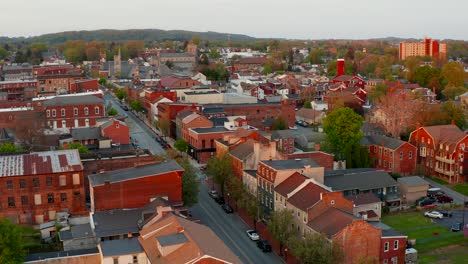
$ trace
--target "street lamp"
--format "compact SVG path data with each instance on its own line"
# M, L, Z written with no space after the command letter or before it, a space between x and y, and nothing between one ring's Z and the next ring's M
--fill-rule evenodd
M227 195L227 199L228 197L227 201L228 205L229 203L230 198L229 200L230 197L230 193L228 191Z
M285 260L287 261L288 254L287 256L287 254L288 250L286 247L284 251L285 251Z

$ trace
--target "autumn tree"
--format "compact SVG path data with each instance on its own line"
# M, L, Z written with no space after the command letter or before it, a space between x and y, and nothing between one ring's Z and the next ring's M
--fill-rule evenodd
M434 82L434 78L438 79L440 77L440 73L439 70L430 66L424 65L426 66L419 67L415 70L414 75L414 81L416 82L423 87L428 87L428 85L431 81Z
M142 52L144 49L144 42L142 41L129 41L125 44L128 54L129 58L135 58L139 56L140 52Z
M233 172L231 162L232 164L232 157L227 153L225 153L219 157L215 156L211 157L207 164L207 170L208 174L212 176L214 181L215 182L220 185L221 191L222 196L224 196L226 181L228 178L233 177Z
M91 46L86 48L86 59L89 61L96 61L100 60L100 50L98 48Z
M276 240L280 243L280 253L284 245L291 241L291 239L297 235L297 232L295 228L292 228L292 224L294 223L293 217L294 213L291 209L283 209L277 210L273 212L270 219L267 223L268 229L272 234Z
M381 97L385 96L388 92L389 89L388 88L384 83L380 83L373 87L372 89L369 93L369 98L372 102L376 102L380 100Z
M445 80L449 86L459 87L464 85L464 81L466 77L466 74L463 67L457 62L451 62L446 64L445 64L442 69L441 75Z
M335 154L342 154L347 147L352 146L360 141L362 137L361 127L364 121L364 119L352 109L347 107L343 107L335 110L331 112L324 118L323 123L323 129L327 136L327 140L330 144L334 150Z
M463 94L468 91L468 89L464 87L460 86L453 86L450 85L446 86L442 92L442 93L447 99L454 100L455 98L456 97Z
M274 120L272 126L272 130L284 130L288 128L287 123L283 117L281 116L280 116L275 119Z
M451 123L453 121L459 128L463 130L467 125L468 116L466 112L464 111L463 107L457 104L456 104L452 101L448 101L443 103L441 107L443 112L447 117L447 123Z
M303 239L296 238L292 240L291 245L291 249L295 257L301 260L301 263L306 264L311 264L315 263L328 264L341 263L344 258L344 253L341 246L337 242L333 241L329 241L327 237L322 233L307 233Z
M24 246L26 244L23 240L22 232L19 226L11 223L9 219L5 218L0 220L0 263L7 264L18 264L23 263L26 253Z
M407 73L406 77L409 81L413 82L414 80L414 76L416 71L419 67L422 61L420 57L410 56L412 57L408 57L405 62L405 67L407 71Z

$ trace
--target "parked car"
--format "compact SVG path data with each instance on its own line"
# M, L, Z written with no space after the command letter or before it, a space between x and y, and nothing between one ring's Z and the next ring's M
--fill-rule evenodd
M423 208L428 209L433 209L437 207L437 204L433 203L434 204L428 204L423 206Z
M429 197L433 197L435 198L439 196L445 195L445 193L439 188L429 188L427 192L427 196Z
M448 211L441 211L440 214L441 212L443 216L446 217L452 217L452 212Z
M460 223L454 223L451 228L451 231L456 232L461 231L462 229L462 224Z
M221 204L225 204L225 202L224 197L220 196L217 197L219 198L215 198L215 200L218 204L223 205Z
M437 200L431 197L426 197L426 198L421 201L420 201L419 205L422 206L431 205L429 204L434 204L436 201Z
M232 213L233 213L233 211L232 207L228 204L225 203L221 206L224 211L229 214Z
M210 197L211 197L216 200L217 199L219 198L219 194L218 193L216 190L210 190L209 193Z
M125 105L122 107L124 111L129 111L129 110L128 106Z
M260 238L258 234L255 230L247 230L246 232L248 236L252 241L256 241L260 240Z
M437 202L442 203L451 203L453 202L453 198L450 197L445 195L441 195L443 196L439 196L435 199L437 199Z
M443 214L437 211L428 211L430 212L426 212L425 211L424 216L431 218L435 218L442 219L444 217Z
M267 240L261 240L257 242L257 246L264 252L270 252L272 251L272 247L271 246L268 242Z

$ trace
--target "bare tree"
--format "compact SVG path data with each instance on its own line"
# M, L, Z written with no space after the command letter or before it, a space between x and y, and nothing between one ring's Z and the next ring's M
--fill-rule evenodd
M43 144L45 121L44 113L40 112L29 111L25 111L22 113L17 115L15 121L15 127L14 129L17 142L18 140L27 150L31 150L37 147L41 147Z

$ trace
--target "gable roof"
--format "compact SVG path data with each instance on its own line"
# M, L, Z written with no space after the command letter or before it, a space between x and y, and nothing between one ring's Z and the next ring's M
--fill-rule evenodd
M307 180L307 177L298 172L297 171L290 176L274 188L275 192L276 192L285 197L290 193L297 188L306 180Z
M369 204L381 202L381 201L375 194L368 192L370 193L362 193L355 195L344 196L344 198L353 202L356 206Z
M112 118L107 121L108 122L103 123L100 127L101 129L105 129L111 126L116 122L118 122L120 125L127 126L123 121L116 119Z
M301 209L303 211L307 211L307 209L311 207L319 201L321 200L321 193L325 193L329 191L320 186L311 182L307 183L303 188L293 195L288 199L288 202L297 208Z
M100 186L105 184L105 182L113 183L136 179L145 177L150 176L160 175L184 170L176 161L172 160L164 162L140 166L124 169L106 172L97 174L89 175L89 180L92 187Z
M325 171L324 184L330 187L335 191L340 191L357 189L362 191L367 190L395 186L398 184L387 172L383 171L370 171L347 173L342 173L330 171Z
M189 241L187 237L186 237L184 233L175 233L177 234L172 234L161 236L157 236L156 238L161 246L169 246L179 244L181 244Z
M422 127L423 129L427 131L427 133L431 135L435 142L433 143L438 144L449 144L450 146L450 150L453 151L455 147L455 144L467 135L456 126L454 125L440 125L438 126L430 126Z
M97 97L92 95L85 95L81 96L57 96L51 99L46 100L43 104L45 106L58 106L77 105L87 105L102 104L104 103L103 99Z
M361 144L369 146L370 145L374 145L383 146L390 149L395 150L399 148L401 146L407 142L402 140L385 136L381 135L370 135L368 136L364 136L361 140Z
M352 223L355 218L354 216L338 209L333 207L330 207L318 216L307 223L307 225L317 232L325 233L329 237L333 236L343 229L348 225Z
M247 140L247 141L241 144L240 144L230 151L230 154L235 157L239 159L239 160L243 160L247 158L248 156L254 152L253 142L251 140Z

